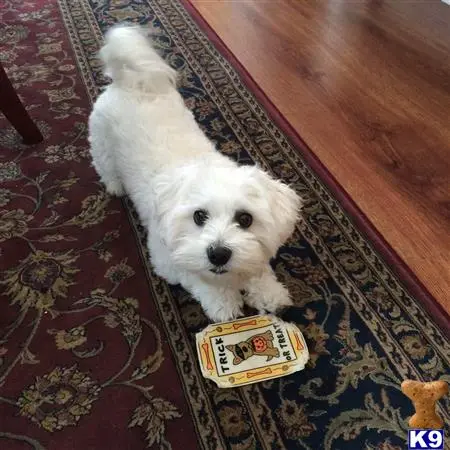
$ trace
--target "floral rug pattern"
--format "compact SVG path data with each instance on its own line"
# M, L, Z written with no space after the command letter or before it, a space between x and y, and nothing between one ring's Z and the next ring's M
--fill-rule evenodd
M4 118L0 118L0 398L0 448L15 449L215 449L333 449L346 448L396 450L405 448L408 416L412 413L411 404L398 389L403 378L450 380L450 342L375 253L321 182L244 86L234 70L208 40L178 0L27 0L20 2L5 0L0 11L0 60L46 140L35 147L26 147ZM129 201L107 197L90 164L87 142L87 117L98 92L106 83L96 56L105 29L123 19L152 27L156 45L168 62L180 72L180 93L218 149L245 164L256 162L295 187L307 202L296 233L273 263L278 275L288 286L302 312L298 322L310 346L311 360L306 370L292 376L237 389L221 390L201 377L195 354L194 334L208 324L199 305L179 287L170 287L151 271L145 249L145 234ZM448 397L440 403L440 413L450 425L450 403Z

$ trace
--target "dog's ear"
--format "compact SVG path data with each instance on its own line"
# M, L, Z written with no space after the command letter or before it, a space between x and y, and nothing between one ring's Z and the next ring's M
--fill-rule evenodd
M157 176L153 182L153 195L154 201L152 209L152 214L158 225L160 234L166 244L171 243L178 233L178 229L182 224L181 218L185 212L182 206L185 198L195 177L196 173L187 167L180 167Z
M183 168L177 168L172 171L167 171L155 178L153 182L154 196L157 200L155 203L155 212L157 217L160 218L164 217L167 213L173 210L175 204L180 197L183 187L187 182L187 174L183 173Z
M261 172L262 181L266 188L267 198L270 208L273 213L273 218L275 226L273 232L277 235L273 242L276 244L275 254L278 249L292 234L302 206L302 201L298 194L289 186L271 177L266 172Z

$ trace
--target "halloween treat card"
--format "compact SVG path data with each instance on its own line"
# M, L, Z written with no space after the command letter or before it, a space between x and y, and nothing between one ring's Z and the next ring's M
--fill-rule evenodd
M284 376L303 369L309 358L309 353L302 334L295 325L283 322L276 317L268 316L253 316L229 322L210 325L196 336L198 353L203 376L213 380L220 387L234 387L279 377Z

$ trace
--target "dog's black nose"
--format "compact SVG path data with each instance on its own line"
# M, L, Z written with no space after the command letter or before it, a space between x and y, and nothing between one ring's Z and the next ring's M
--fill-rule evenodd
M207 255L209 260L213 265L218 266L223 266L231 259L232 252L229 248L220 246L214 247L209 247L207 251Z

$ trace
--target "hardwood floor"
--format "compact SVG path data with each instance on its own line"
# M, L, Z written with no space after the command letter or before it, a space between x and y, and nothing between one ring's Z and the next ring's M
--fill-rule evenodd
M347 1L251 0L220 1L191 0L195 6L320 159L332 173L391 245L444 307L450 313L450 7L437 0L414 2L398 0Z

